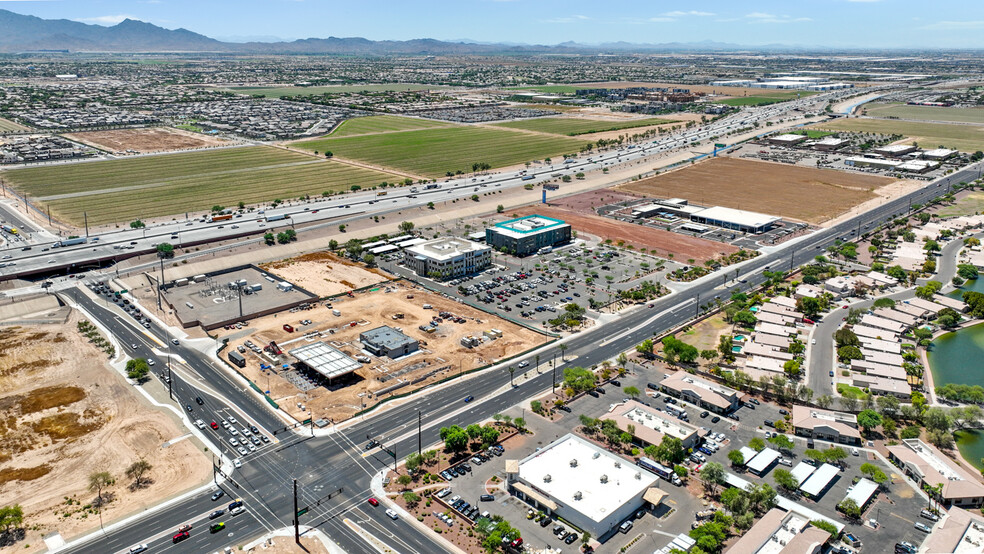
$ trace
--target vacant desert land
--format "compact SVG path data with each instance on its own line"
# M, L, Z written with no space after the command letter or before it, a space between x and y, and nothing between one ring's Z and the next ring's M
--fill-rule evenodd
M835 120L821 123L814 126L816 128L839 131L864 132L887 134L901 134L908 138L903 142L916 143L927 148L945 147L967 152L974 152L984 149L984 126L965 124L953 124L925 123L885 119L861 118L842 118Z
M130 513L148 508L162 499L207 482L211 475L210 462L192 440L175 440L188 433L162 410L153 407L120 375L108 366L106 355L86 340L77 329L78 315L71 316L66 324L28 327L0 327L0 405L5 416L0 426L0 497L3 505L18 503L24 508L27 539L20 544L40 545L42 536L57 531L66 539L100 527L97 512L87 509L97 494L88 490L89 475L107 470L117 482L102 491L111 501L103 507L102 520L107 524ZM126 467L142 458L151 464L149 484L131 489L132 480L125 476Z
M141 129L126 129L72 133L64 135L66 138L110 152L133 150L139 153L161 152L179 150L184 150L229 144L227 140L165 127L157 127Z
M891 117L910 120L984 124L984 108L967 108L922 106L910 105L899 103L871 103L863 105L862 109L866 116L880 118Z
M332 138L381 133L437 128L455 126L451 123L435 120L386 115L361 117L344 121L329 134Z
M579 118L551 117L518 120L495 124L499 127L527 130L554 134L572 136L586 134L676 123L676 120L655 118L616 120L610 120Z
M0 132L14 132L28 130L29 128L12 121L6 119L0 118Z
M546 157L577 152L588 142L566 137L556 137L488 127L456 126L452 127L339 138L329 138L293 143L292 146L312 151L332 151L335 156L425 177L436 178L458 171L470 173L475 162L488 163L494 168L512 165Z
M78 225L83 222L83 212L87 212L89 224L124 223L140 218L147 218L207 210L214 205L233 206L241 201L250 204L310 194L319 195L325 191L348 190L352 185L371 186L383 181L395 181L395 175L317 158L304 154L276 148L259 146L202 151L14 170L4 173L8 183L36 202L43 202L59 220Z
M315 252L296 257L260 265L261 268L317 295L323 297L335 295L389 280L391 276L378 269L368 269L363 266L341 258L328 252Z
M645 248L653 255L667 258L671 256L678 260L696 259L698 263L738 251L738 248L731 245L664 230L651 228L579 211L559 207L536 205L515 211L520 215L538 214L563 220L570 224L576 232L589 234L603 239L610 239L614 242L622 241L638 249Z
M655 198L684 198L703 206L717 205L769 214L812 223L822 222L874 197L873 191L892 182L892 179L876 176L721 157L643 180L621 185L615 189Z
M795 95L795 91L784 91L745 87L729 87L659 82L616 81L618 82L600 82L580 83L569 85L551 85L520 87L514 87L520 90L531 90L548 94L574 94L576 90L583 89L609 88L616 89L639 87L666 88L680 88L687 89L692 92L713 95L738 97L755 95L759 96L775 94L780 95L791 93ZM811 91L806 94L817 94Z
M546 341L545 335L416 287L411 283L400 281L382 285L377 289L334 299L330 310L320 303L310 310L261 318L250 322L247 335L237 331L215 330L220 337L231 335L230 346L237 346L248 339L262 346L274 340L286 352L317 340L327 342L350 356L363 355L359 334L384 324L399 328L407 335L421 341L421 351L397 360L372 355L370 363L363 364L348 381L332 390L322 386L304 392L278 374L261 371L259 357L250 351L246 352L247 366L238 370L270 393L283 409L300 419L314 415L339 421L349 418L360 410L364 401L368 406L377 402L376 394L368 395L404 380L422 380L398 389L394 393L405 393L468 370L520 353ZM443 310L465 318L465 324L442 320L434 333L426 333L417 328L438 315ZM459 340L465 336L481 336L490 329L502 330L503 336L496 340L488 340L473 348L462 347ZM323 338L303 336L313 331L325 333ZM297 327L292 334L283 329L285 322ZM297 323L303 319L313 320L311 325L301 326ZM307 413L297 409L298 401L307 406ZM395 314L404 314L401 319L392 319ZM338 310L341 316L333 316L332 309ZM433 309L422 309L425 304L432 305Z
M737 96L732 98L721 100L720 103L732 106L755 106L772 104L815 94L815 92L801 91L788 91L755 89L751 89L757 91L743 96Z

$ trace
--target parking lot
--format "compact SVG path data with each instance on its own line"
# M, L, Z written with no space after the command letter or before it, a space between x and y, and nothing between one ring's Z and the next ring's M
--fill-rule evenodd
M497 313L509 319L525 321L529 325L545 328L548 320L558 317L565 305L572 302L594 312L609 310L605 306L617 300L620 291L634 288L644 281L666 283L665 274L683 266L682 264L608 245L592 245L579 240L572 244L556 249L551 252L522 258L496 254L493 266L477 275L444 281L427 281L429 286L457 299ZM424 280L398 264L400 257L395 256L385 259L384 269L419 280Z

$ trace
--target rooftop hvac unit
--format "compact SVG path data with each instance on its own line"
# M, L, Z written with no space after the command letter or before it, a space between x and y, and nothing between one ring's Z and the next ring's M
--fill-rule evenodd
M552 481L552 477L550 474L546 474L543 478L544 482L549 483Z
M594 452L592 456L592 459L597 459L600 457L600 453L598 452Z
M779 542L781 546L785 546L786 545L786 541L784 540L780 540Z
M620 461L616 461L615 460L614 465L616 468L620 468L621 467L621 463Z
M574 500L581 500L583 495L581 491L578 491L574 493Z
M606 474L602 474L600 477L600 482L603 483L607 483L608 481L608 477Z
M640 480L641 480L641 472L635 472L635 476L634 474L635 479Z
M652 420L652 415L650 414L646 414L645 417L648 420Z
M570 462L570 467L575 468L578 466L578 463L576 459L572 459Z

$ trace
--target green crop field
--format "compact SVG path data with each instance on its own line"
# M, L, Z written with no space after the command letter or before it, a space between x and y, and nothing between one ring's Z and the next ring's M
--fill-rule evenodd
M872 103L863 105L862 109L868 117L888 117L924 121L931 121L965 123L975 123L984 124L984 108L966 108L919 106L896 103Z
M21 131L28 130L28 128L15 122L6 119L0 118L0 132L17 131Z
M899 134L908 138L908 142L916 142L920 147L933 148L941 146L967 152L974 152L984 149L984 126L925 123L885 119L851 118L841 118L815 125L814 128L839 131L864 132L886 134Z
M738 97L716 101L717 102L731 106L759 106L777 103L797 98L797 94L804 97L816 94L816 92L808 91L777 91L764 91L751 96Z
M388 84L342 85L301 87L292 86L272 87L233 87L226 89L236 93L252 95L262 95L268 98L279 98L283 96L318 95L329 93L348 93L366 91L378 92L391 91L396 92L418 90L425 90L445 88L437 85L405 84Z
M546 94L557 94L572 95L577 91L575 90L586 88L585 86L565 85L543 85L540 86L509 87L509 90L520 90L538 92Z
M134 219L164 216L206 210L214 205L233 206L243 201L248 204L306 195L319 195L325 191L348 190L352 185L371 186L383 181L399 180L394 175L316 158L300 153L265 147L240 148L184 153L13 170L4 173L9 184L31 197L36 205L50 207L52 213L65 222L80 224L86 211L90 224L126 223Z
M650 118L634 120L617 121L590 119L550 117L545 117L500 123L495 126L572 136L584 134L665 124L678 122L676 120L655 118Z
M576 153L588 142L566 137L527 134L512 130L470 126L454 127L359 136L344 138L329 138L293 143L296 147L314 151L331 151L337 156L410 173L435 178L444 176L447 171L471 172L472 163L481 162L488 163L495 168L568 153Z
M344 121L331 133L330 137L341 137L389 132L415 130L454 126L451 122L387 115L354 118Z
M799 130L789 131L789 134L793 134L804 135L811 139L821 138L832 135L837 133L830 131L824 131L812 129L803 130Z

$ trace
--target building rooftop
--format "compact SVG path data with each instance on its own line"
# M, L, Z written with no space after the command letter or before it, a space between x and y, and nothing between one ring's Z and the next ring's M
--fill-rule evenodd
M942 497L947 498L957 498L980 497L984 496L984 485L974 476L960 466L948 459L942 452L918 439L903 439L902 444L887 447L890 453L903 462L907 468L932 486L943 484Z
M759 227L775 223L782 220L780 217L772 216L755 212L718 206L703 209L692 215L701 218L727 222L750 227Z
M951 507L941 524L937 526L929 537L924 546L927 552L936 553L961 554L979 554L984 548L984 520L981 516L958 507Z
M337 349L323 342L319 341L290 350L287 353L292 356L326 378L333 379L352 372L359 368L361 364Z
M866 478L863 478L852 486L844 500L851 499L860 507L864 507L878 488L878 485L874 482Z
M641 494L658 479L655 475L638 467L598 446L572 434L567 434L519 462L519 477L564 505L570 506L595 522L601 522L624 504Z
M683 371L679 371L663 379L661 384L678 391L689 391L698 396L704 401L724 409L731 407L732 403L731 399L737 399L739 393L733 389L693 376Z
M389 349L395 349L400 347L409 342L416 342L414 339L391 327L387 326L382 326L361 333L363 340L377 346Z
M697 432L697 427L670 416L666 413L654 409L634 400L628 402L615 408L612 412L602 415L601 419L610 419L615 420L623 430L628 424L635 425L635 436L651 444L659 444L663 436L668 435L685 441L688 438Z
M760 473L764 471L776 461L780 458L780 453L770 448L765 448L757 454L749 461L745 464L748 469L756 473Z
M564 221L544 216L534 214L498 223L494 225L494 230L497 232L513 238L521 238L528 235L556 228L567 225Z
M425 256L431 259L443 261L449 260L471 252L479 252L485 250L491 250L490 246L485 245L458 238L450 237L443 237L423 242L410 247L406 250L413 255Z
M851 436L860 439L860 434L857 428L857 417L852 414L825 410L797 405L793 405L792 420L794 427L814 429L818 427L827 427L837 431L841 435Z
M735 542L726 552L738 554L800 554L812 552L827 541L830 535L827 531L811 526L809 517L795 512L787 512L779 508L773 508Z
M812 465L805 462L800 462L791 470L791 474L796 480L798 485L800 485L815 472L816 468Z
M839 469L831 464L823 463L800 487L801 491L811 496L816 496L820 494L839 473Z

